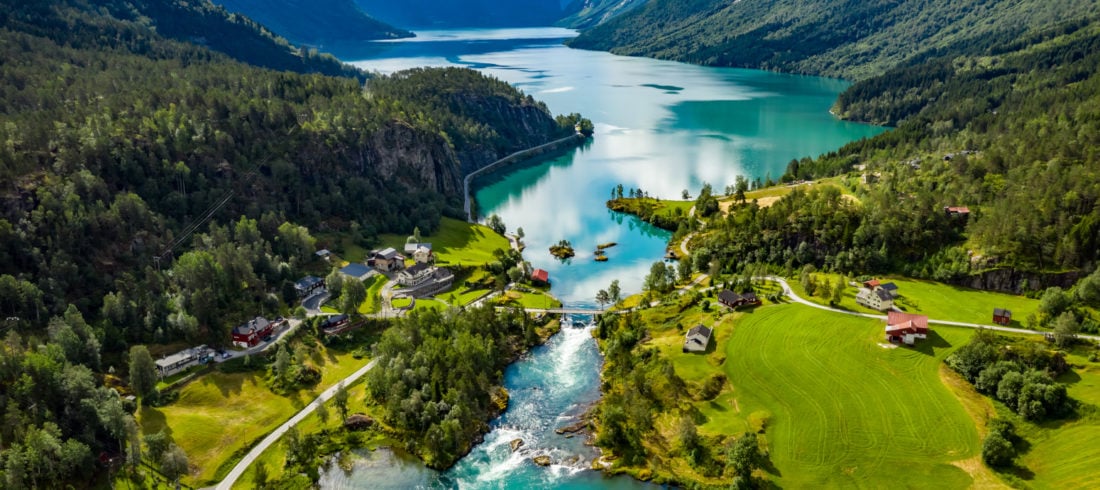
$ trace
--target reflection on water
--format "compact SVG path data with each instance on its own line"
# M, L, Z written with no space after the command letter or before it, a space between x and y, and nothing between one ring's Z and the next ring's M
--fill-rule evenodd
M423 65L471 67L506 81L546 102L554 113L580 112L595 122L595 139L589 144L543 162L516 166L480 180L476 196L482 214L499 213L510 229L524 228L526 245L525 256L534 266L549 270L554 294L570 305L594 306L595 293L618 278L625 294L637 292L653 261L661 259L670 234L631 217L607 211L605 203L615 185L642 190L655 197L678 198L686 188L693 197L706 182L720 193L741 174L750 178L780 177L789 160L833 150L848 142L879 133L881 128L836 121L827 110L846 83L842 81L736 69L720 69L568 49L560 44L571 33L553 29L519 29L506 32L475 30L424 33L420 40L338 46L337 55L366 69L387 72ZM511 405L482 443L448 472L438 473L384 452L372 453L348 475L338 469L327 471L321 485L326 488L546 488L637 488L645 485L626 478L608 478L586 469L595 453L580 441L553 432L598 399L601 359L587 329L564 328L563 332L513 365L505 372L505 386L512 393ZM565 263L551 257L547 248L562 239L571 241L578 255ZM617 241L618 245L607 250L609 262L594 262L595 245ZM529 461L536 454L550 454L556 464L544 469ZM526 442L520 451L512 452L508 443L518 437Z

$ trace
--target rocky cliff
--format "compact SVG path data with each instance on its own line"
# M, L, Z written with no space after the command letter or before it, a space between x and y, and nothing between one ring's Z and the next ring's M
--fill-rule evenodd
M442 136L424 131L403 122L395 121L371 134L366 153L367 168L379 173L382 177L401 184L410 189L432 189L448 197L462 196L462 177L459 159L454 150Z

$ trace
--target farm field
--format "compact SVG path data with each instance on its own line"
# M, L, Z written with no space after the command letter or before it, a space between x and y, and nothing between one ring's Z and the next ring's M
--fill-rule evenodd
M435 234L421 236L422 241L431 244L438 265L482 265L497 261L492 252L498 249L509 250L510 244L506 238L497 234L487 227L451 218L443 217L439 229ZM403 250L407 236L389 234L381 236L381 247L394 247L399 251Z
M244 449L268 433L310 402L322 391L367 363L366 359L354 359L350 353L331 351L321 348L309 360L322 371L321 381L312 389L299 391L287 396L277 395L269 389L261 373L211 373L181 388L178 401L163 407L142 407L138 413L138 421L143 434L152 434L164 429L187 454L192 467L199 470L184 478L184 482L193 486L213 483L231 469L231 463L243 456Z
M698 428L702 435L734 435L766 426L765 437L775 470L770 476L780 487L892 487L921 486L935 480L938 488L967 488L974 479L953 463L973 459L980 452L980 440L972 418L939 379L939 367L944 357L971 338L971 330L934 327L932 336L916 349L880 347L883 322L820 312L800 305L778 305L725 315L716 326L717 349L705 355L690 355L679 352L680 335L654 332L654 344L673 361L676 372L688 382L698 382L718 372L725 372L732 386L712 401L694 403L707 420ZM692 312L680 324L714 322L714 315Z
M1005 308L1011 310L1013 315L1012 327L1024 328L1027 316L1037 312L1039 300L1016 295L976 290L924 280L887 278L898 285L901 296L896 303L899 307L909 312L924 314L931 318L983 324L992 324L992 312L994 308Z
M1024 328L1027 316L1037 311L1039 300L1017 295L977 290L930 281L914 279L886 277L879 279L883 282L894 282L899 288L900 297L894 303L904 311L926 315L933 319L982 324L992 324L992 312L994 308L1005 308L1013 311L1013 321L1011 327ZM839 308L864 313L885 314L856 304L855 299L859 288L847 285ZM788 282L794 292L803 298L824 305L828 305L828 300L819 296L811 297L807 295L798 278L788 278ZM826 277L830 285L843 276L836 274L814 273L814 276L820 284Z

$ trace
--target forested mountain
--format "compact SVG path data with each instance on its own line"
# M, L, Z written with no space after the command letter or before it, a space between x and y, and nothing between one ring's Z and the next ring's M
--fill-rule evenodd
M391 26L372 18L359 9L353 0L216 0L215 3L223 6L229 11L246 15L295 43L314 45L337 41L359 41L411 37L412 33Z
M331 56L297 48L246 17L231 14L205 0L190 2L179 0L44 0L29 2L14 0L0 0L0 25L9 29L48 39L61 46L79 49L109 49L126 51L156 59L172 58L187 61L209 57L209 52L178 44L159 42L165 38L206 47L252 65L279 70L365 78L365 73L342 63ZM155 41L150 32L156 32Z
M463 69L419 70L360 82L361 73L324 56L301 57L251 22L205 3L56 0L48 2L7 2L0 14L0 328L0 415L0 488L85 487L94 468L93 454L130 454L141 445L131 416L116 392L103 386L109 372L126 370L121 353L131 345L145 343L226 344L228 328L260 311L283 312L294 297L292 281L304 274L322 233L369 246L378 232L434 231L443 212L460 212L462 168L473 168L529 145L573 133L571 122L556 123L544 106L505 83ZM327 71L352 75L343 77L270 70L242 63L201 45L258 51L255 63L306 72Z
M579 29L586 29L606 22L616 16L620 15L646 3L647 0L572 0L565 8L563 13L565 17L556 23L561 26Z
M878 74L919 53L966 50L971 44L980 43L989 36L1010 37L1069 19L1077 19L1097 12L1098 3L1094 0L1018 0L1010 2L991 0L903 0L884 2L853 0L747 0L731 2L727 0L650 0L644 5L581 34L569 43L574 48L608 50L618 54L653 57L707 65L755 68L858 79Z
M390 0L354 0L364 12L387 23L404 28L494 27L550 26L562 16L561 7L558 0L404 0L397 2Z
M732 271L751 263L783 264L793 269L809 265L847 273L898 272L981 288L1025 292L1049 286L1067 287L1100 262L1100 153L1100 35L1100 21L1083 19L1023 36L987 38L987 47L972 55L935 57L908 62L881 75L855 84L840 97L835 110L849 117L898 125L896 129L816 158L790 162L783 183L845 174L841 182L854 191L853 199L844 198L836 188L814 185L811 191L797 191L764 209L748 203L715 224L716 233L709 235L695 262L702 268L712 257ZM968 207L965 213L949 213L948 207Z

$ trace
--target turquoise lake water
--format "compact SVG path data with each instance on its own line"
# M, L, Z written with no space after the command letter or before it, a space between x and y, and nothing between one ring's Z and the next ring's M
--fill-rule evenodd
M827 111L847 82L751 70L711 68L565 48L560 42L573 35L572 31L553 28L418 32L418 38L404 41L327 46L336 56L367 69L386 73L417 66L469 66L506 81L546 103L554 114L578 112L595 122L595 136L589 144L546 161L521 166L480 180L476 195L482 214L498 213L510 229L524 228L527 260L550 273L554 293L568 305L593 306L596 291L619 279L625 294L638 292L651 264L662 257L669 234L630 217L608 211L604 205L615 185L646 190L651 196L678 199L685 188L694 197L705 182L720 192L738 176L779 178L790 160L834 150L848 142L880 133L883 128L839 121ZM387 451L366 452L350 472L333 469L322 478L323 488L638 488L646 485L627 478L608 478L586 469L596 453L579 438L568 438L553 431L571 421L599 398L599 371L602 360L587 329L565 328L563 332L510 367L505 374L505 384L512 395L510 408L493 425L485 440L451 470L437 473ZM578 255L566 263L553 259L547 248L562 239L570 240ZM591 259L597 243L618 242L606 252L610 261L598 264ZM556 463L548 468L536 467L529 459L538 454L549 454ZM512 453L508 443L517 437L525 440L522 450Z

